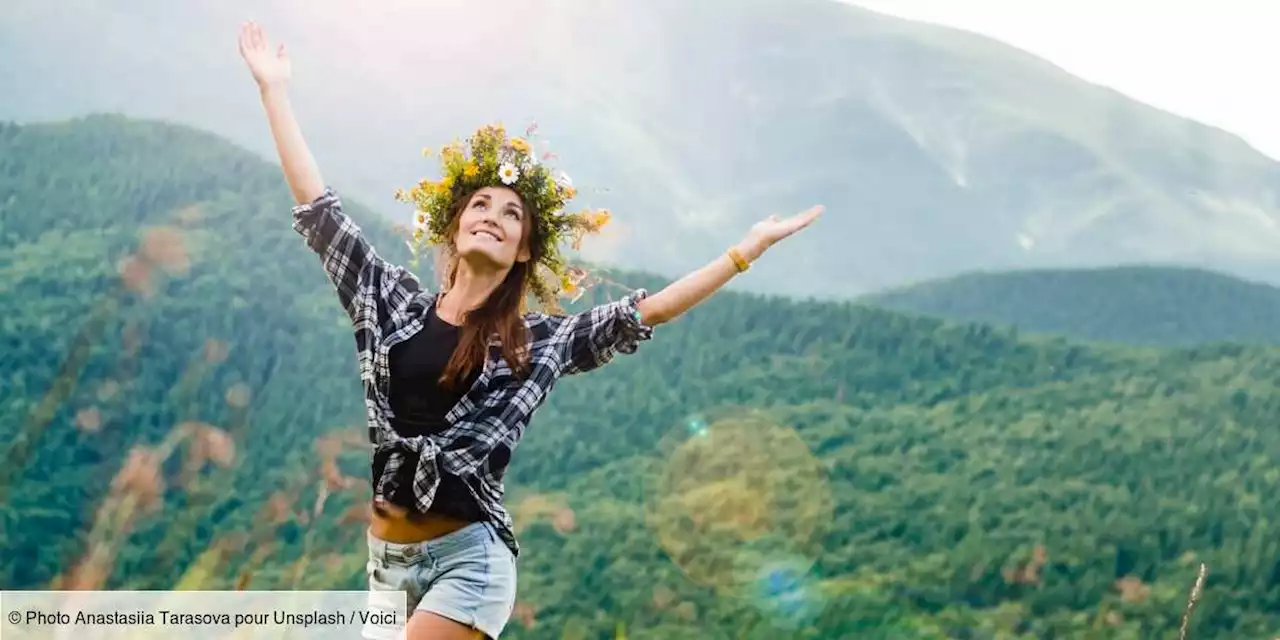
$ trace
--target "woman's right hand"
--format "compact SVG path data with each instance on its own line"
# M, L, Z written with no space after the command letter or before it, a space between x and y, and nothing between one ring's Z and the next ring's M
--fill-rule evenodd
M250 21L243 24L239 36L239 50L250 70L254 79L261 88L282 85L289 80L291 73L291 64L282 43L274 52L270 47L265 34L259 25Z

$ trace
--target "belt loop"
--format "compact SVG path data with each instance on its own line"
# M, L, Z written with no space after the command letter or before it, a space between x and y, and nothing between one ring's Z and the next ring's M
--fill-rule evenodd
M368 544L373 558L381 562L386 562L386 548L381 539L373 535L371 528L367 533Z

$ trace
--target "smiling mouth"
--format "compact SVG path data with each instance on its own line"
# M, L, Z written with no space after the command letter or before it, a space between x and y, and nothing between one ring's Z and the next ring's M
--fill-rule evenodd
M473 231L471 235L475 237L486 237L490 238L495 241L501 241L496 235L491 232L484 230L480 230L478 231Z

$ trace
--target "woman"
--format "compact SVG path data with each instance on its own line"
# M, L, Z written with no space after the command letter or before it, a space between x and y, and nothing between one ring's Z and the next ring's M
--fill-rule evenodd
M508 137L500 127L484 127L470 139L469 149L451 145L442 155L445 175L441 182L423 182L398 198L418 205L416 242L442 246L441 292L431 293L408 270L384 261L343 211L339 197L322 182L285 95L291 67L283 46L271 50L259 26L246 22L240 34L240 51L257 83L288 184L296 202L293 225L319 257L354 328L373 452L372 472L374 511L368 533L370 590L406 590L410 615L404 632L366 626L365 636L451 639L498 638L515 606L517 542L503 500L505 470L530 418L560 376L593 370L651 337L653 327L672 320L712 294L770 246L810 224L822 210L818 206L787 220L772 217L753 226L743 240L712 262L650 296L644 289L576 315L524 312L524 302L531 293L553 311L555 295L577 288L582 273L565 267L557 245L569 235L575 243L604 224L608 212L563 213L562 208L575 192L533 157L528 141Z

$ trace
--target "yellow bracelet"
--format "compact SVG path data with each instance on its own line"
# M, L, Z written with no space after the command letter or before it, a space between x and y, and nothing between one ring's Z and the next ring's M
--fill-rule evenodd
M731 247L727 250L727 254L733 262L739 273L745 272L750 268L750 264L735 247Z

